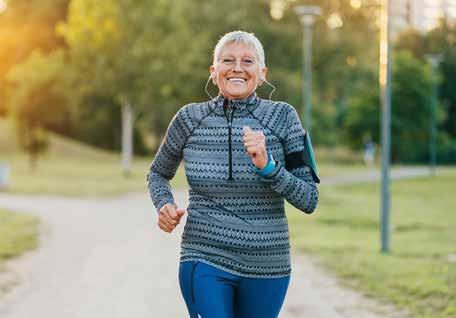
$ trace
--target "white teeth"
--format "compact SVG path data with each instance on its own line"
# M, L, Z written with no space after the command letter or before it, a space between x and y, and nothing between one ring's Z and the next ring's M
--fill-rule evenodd
M231 82L245 82L246 80L247 79L239 78L229 78L228 80Z

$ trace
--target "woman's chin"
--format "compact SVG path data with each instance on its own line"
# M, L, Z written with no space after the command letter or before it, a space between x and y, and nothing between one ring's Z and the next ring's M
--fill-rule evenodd
M228 92L225 92L223 95L228 98L231 99L242 99L246 98L252 94L254 92L238 91L232 91Z

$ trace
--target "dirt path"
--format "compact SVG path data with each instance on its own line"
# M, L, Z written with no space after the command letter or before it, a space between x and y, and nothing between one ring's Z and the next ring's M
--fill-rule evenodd
M0 207L27 212L39 216L42 221L42 234L40 238L40 248L8 263L8 273L0 275L0 279L19 282L9 293L0 297L0 317L15 318L45 317L50 318L115 318L186 317L186 310L179 290L177 278L180 236L183 222L178 230L170 235L160 231L156 226L155 210L148 196L144 193L127 195L114 199L80 199L57 197L0 195ZM394 318L403 316L391 307L379 304L341 286L336 279L321 271L307 255L293 255L293 270L290 286L281 316L283 318L303 317L316 318ZM187 196L186 191L178 191L174 194L180 206L186 206Z

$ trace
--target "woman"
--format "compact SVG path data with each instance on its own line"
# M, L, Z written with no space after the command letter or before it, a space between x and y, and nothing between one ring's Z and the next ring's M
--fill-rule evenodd
M254 91L266 80L267 69L262 45L254 35L241 31L226 33L216 45L209 79L219 88L219 95L207 102L189 104L180 109L171 121L165 137L151 166L148 178L148 185L153 203L159 212L158 225L162 230L169 233L173 231L184 214L188 214L182 238L179 277L181 291L191 317L218 318L234 317L239 318L262 318L277 317L285 297L291 273L290 262L288 225L284 209L284 199L305 213L312 213L317 206L319 180L309 137L303 129L295 109L286 103L260 99ZM189 205L186 209L177 207L174 202L169 182L183 158L189 186Z

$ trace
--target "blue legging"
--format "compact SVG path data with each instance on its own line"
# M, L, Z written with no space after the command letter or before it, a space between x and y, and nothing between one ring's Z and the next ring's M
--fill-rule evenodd
M185 301L191 318L277 318L280 311L289 285L290 276L279 278L250 278L238 276L201 262L193 261L180 262L179 273L179 280L181 291Z

